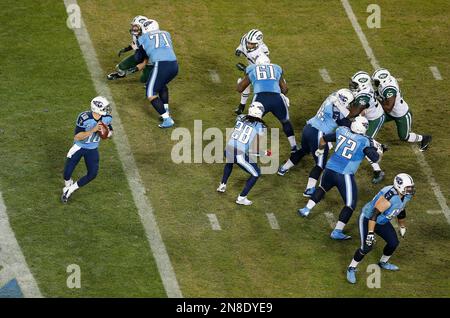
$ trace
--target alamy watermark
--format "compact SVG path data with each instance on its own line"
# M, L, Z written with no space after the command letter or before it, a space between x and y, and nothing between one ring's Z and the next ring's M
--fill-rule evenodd
M78 4L71 4L69 6L68 4L66 11L68 15L68 17L66 21L66 24L69 29L77 29L81 28L81 10Z
M376 28L381 28L381 9L379 5L375 4L369 4L366 10L367 13L371 13L368 17L366 21L367 27L371 29Z
M69 275L67 278L66 283L67 287L71 289L77 288L77 289L81 288L81 270L79 265L75 264L71 264L67 266L66 271Z

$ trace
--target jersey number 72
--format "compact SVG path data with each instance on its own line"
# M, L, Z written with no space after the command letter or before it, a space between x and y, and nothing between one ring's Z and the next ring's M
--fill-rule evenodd
M341 154L344 158L351 159L353 155L353 151L355 150L357 143L357 142L342 135L338 135L338 141L337 143L335 152L337 153L343 144L347 145L343 148Z

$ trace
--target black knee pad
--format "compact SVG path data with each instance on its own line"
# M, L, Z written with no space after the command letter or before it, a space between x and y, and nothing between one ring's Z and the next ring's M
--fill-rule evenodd
M343 223L347 224L353 213L353 209L347 206L345 206L341 211L339 217L339 221L343 222Z
M318 180L323 170L324 169L317 165L315 166L314 166L309 175L309 177L314 179Z

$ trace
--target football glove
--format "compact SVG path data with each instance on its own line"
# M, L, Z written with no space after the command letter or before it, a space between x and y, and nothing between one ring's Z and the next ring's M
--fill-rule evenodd
M125 72L128 74L132 74L139 71L139 69L136 65L135 67L130 68Z
M238 69L238 70L243 71L245 71L246 67L245 65L241 63L237 63L236 66Z
M315 152L315 156L318 157L323 155L324 153L324 149L322 149L318 148Z
M242 53L242 51L238 49L236 49L235 54L235 55L239 57Z
M399 231L402 238L404 238L406 233L406 227L402 226L399 228Z
M374 233L373 232L369 232L366 237L365 244L370 247L371 246L376 242Z
M132 48L133 47L129 46L124 48L122 48L118 53L119 58L123 53L130 51Z

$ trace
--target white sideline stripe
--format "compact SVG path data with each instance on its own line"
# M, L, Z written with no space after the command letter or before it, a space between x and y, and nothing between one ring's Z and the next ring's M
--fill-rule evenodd
M324 212L324 214L331 228L334 229L336 225L336 223L337 223L333 213L329 212Z
M442 211L440 210L427 210L426 213L432 215L437 215L442 213Z
M212 82L215 83L221 83L221 80L219 75L216 70L211 69L207 70L209 71L210 77Z
M94 48L84 22L81 17L81 28L73 28L75 34L89 71L96 90L98 94L106 97L111 103L113 111L115 135L113 139L133 196L134 202L137 208L160 275L166 292L169 298L181 298L182 294L168 254L160 233L151 203L146 196L146 191L140 175L126 135L109 88L105 82L104 73L101 68ZM67 10L70 4L78 5L76 0L63 0Z
M268 219L270 225L273 230L279 230L280 228L276 218L274 214L275 213L266 213L266 215Z
M436 66L430 66L429 68L433 75L436 80L442 80L442 76L441 76L440 72Z
M215 214L207 214L207 216L210 222L211 226L212 229L216 231L220 231L221 229L221 227L217 217Z
M324 82L328 83L332 83L333 82L327 70L328 69L322 68L324 69L319 69L319 72Z
M445 198L442 193L439 186L436 181L433 175L432 170L421 151L417 147L411 146L416 156L418 162L425 174L428 182L429 183L447 221L450 225L450 211L446 202ZM352 24L355 30L366 53L369 58L374 69L380 68L380 67L368 42L358 22L348 1L349 0L341 0L348 17Z
M0 271L0 288L10 280L15 278L17 281L25 298L41 298L43 297L35 280L26 262L25 258L17 241L14 233L10 225L6 206L3 199L2 193L0 191L0 264L2 268Z

